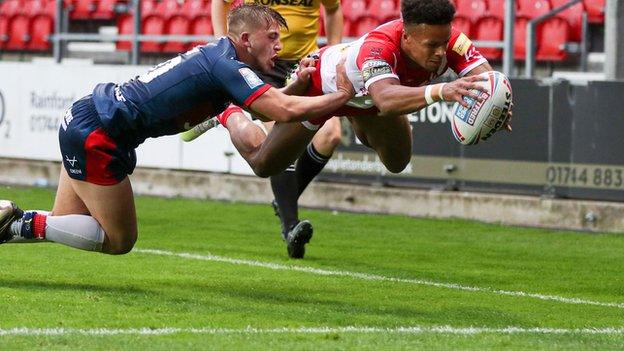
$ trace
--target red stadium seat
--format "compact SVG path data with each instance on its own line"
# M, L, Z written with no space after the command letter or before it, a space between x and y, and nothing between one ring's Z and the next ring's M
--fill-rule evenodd
M37 16L32 19L30 29L32 37L28 45L28 49L32 51L46 51L50 50L51 46L50 36L53 32L54 28L54 18L47 15L43 14Z
M182 15L191 20L193 20L198 17L203 16L208 16L209 18L211 12L211 8L210 3L208 3L203 0L186 0L182 6L180 10L181 14Z
M605 8L605 4L606 0L584 0L583 2L588 14L588 18L590 23L597 23L601 24L604 23Z
M377 18L380 23L384 23L395 19L400 18L400 14L399 10L395 5L395 0L371 0L368 5L368 12L370 16Z
M542 61L562 61L567 59L568 55L564 45L569 41L569 36L570 28L568 23L565 19L558 17L554 17L547 20L539 26L538 35L538 49L536 53L536 59Z
M115 12L115 8L118 4L118 0L98 0L96 3L96 7L93 13L91 14L91 18L95 19L104 20L110 20L114 19L116 14Z
M25 5L23 0L4 0L6 1L0 2L0 13L1 15L9 17L9 18L22 13L22 11Z
M118 19L117 23L118 33L121 34L133 34L134 29L133 16L131 15L123 15ZM118 51L130 51L132 47L131 41L118 41L116 46Z
M33 17L37 15L42 14L46 12L46 7L48 2L44 0L28 0L24 3L24 7L22 9L22 13L30 17Z
M14 50L21 51L26 49L27 44L30 39L30 34L29 25L30 21L28 17L24 15L16 15L10 20L9 27L9 37L6 43L5 48L9 50Z
M518 15L530 18L531 19L544 14L551 10L551 6L549 0L519 0L519 6Z
M514 58L517 60L525 60L526 50L526 27L529 19L525 17L517 17L514 26Z
M170 18L166 25L166 33L174 35L187 35L190 31L190 23L189 19L183 16L178 15ZM181 52L186 50L187 44L183 42L179 41L170 41L165 43L163 47L163 52Z
M489 17L483 17L478 21L473 30L473 37L475 40L486 41L502 41L504 36L504 22L499 18L491 16ZM497 59L501 59L502 55L502 49L493 48L479 47L479 50L486 58L495 60Z
M505 15L505 8L506 0L488 0L488 16L492 16L502 19L500 20L504 19ZM514 1L515 8L516 14L518 11L518 2Z
M161 0L156 6L154 10L159 16L166 20L167 20L176 15L177 15L181 12L181 8L177 0Z
M356 22L352 22L351 31L351 35L355 37L360 37L364 35L374 29L380 24L378 19L370 16L360 17Z
M352 22L352 27L356 24L355 20L356 20L367 15L367 5L365 0L350 0L342 2L342 9L344 17L348 20Z
M567 21L570 26L570 41L581 42L582 40L582 15L584 10L582 3L578 3L558 14L558 17L562 17ZM551 4L553 5L553 8L559 7L569 2L569 0L551 0Z
M456 12L456 16L467 18L474 24L478 19L486 14L487 5L485 0L456 0L457 5Z
M196 35L213 35L213 30L211 20L209 16L203 16L199 17L192 21L191 26L191 33L189 34ZM206 44L206 41L196 41L191 44L191 46L203 45Z
M3 49L9 37L9 17L4 15L0 13L0 49Z
M144 18L142 22L142 34L149 35L161 35L165 33L165 20L163 17L156 15L151 15ZM140 49L142 52L155 53L161 52L163 47L163 43L155 41L145 41L140 44Z
M44 8L43 6L42 12L38 13L39 14L46 15L50 17L55 18L56 16L56 4L54 0L47 0L49 1L45 1ZM68 1L66 1L64 6L68 6L69 5Z
M70 13L70 18L74 20L86 20L90 19L97 6L95 0L77 0L73 2L72 10Z
M452 26L456 29L462 32L468 36L470 37L472 34L472 22L469 18L460 16L455 16L455 17L452 22Z
M144 19L153 15L157 16L161 16L157 9L157 7L158 3L154 0L142 0L140 1L141 11L141 18Z

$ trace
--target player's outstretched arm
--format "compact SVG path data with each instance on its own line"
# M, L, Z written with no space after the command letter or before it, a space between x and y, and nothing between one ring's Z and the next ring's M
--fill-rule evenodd
M250 108L252 113L261 115L271 120L284 123L288 122L303 121L321 115L327 115L347 103L349 99L353 97L355 93L354 88L346 74L343 60L336 66L337 74L337 92L319 96L309 97L293 96L287 95L275 88L271 88L251 103Z
M371 84L368 89L369 93L380 112L380 116L393 116L411 113L419 110L436 101L456 101L463 105L467 105L463 100L463 96L469 96L477 99L477 95L469 90L473 89L482 90L484 89L477 84L477 81L485 79L480 77L470 77L466 78L462 78L454 82L443 85L437 84L421 87L409 87L400 85L399 80L395 78L385 78ZM440 89L444 89L441 95Z

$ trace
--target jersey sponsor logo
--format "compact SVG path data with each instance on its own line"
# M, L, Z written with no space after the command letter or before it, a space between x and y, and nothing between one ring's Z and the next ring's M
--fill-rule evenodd
M126 100L121 91L120 86L116 85L114 89L114 95L116 100L121 102L125 102Z
M251 89L255 88L264 84L264 83L250 68L244 67L239 69L239 72L246 82Z
M67 162L72 166L70 167L74 167L77 162L77 160L75 156L73 156L70 160L69 156L65 155L65 158L66 162Z
M454 43L452 50L458 54L463 56L466 55L472 44L472 41L463 33L461 33Z
M156 66L155 66L146 73L138 77L138 80L146 84L150 82L154 79L163 74L174 68L174 67L182 62L182 56L178 56L170 60L164 62Z
M71 107L68 109L67 109L61 121L61 126L65 132L67 130L68 126L72 121L74 117L73 116L71 111Z
M368 80L377 76L389 74L393 74L391 66L385 61L381 60L368 60L363 63L362 69L362 73L364 82L368 81Z
M313 0L257 0L257 2L263 5L270 6L276 6L280 5L295 6L312 7L314 2Z
M468 50L466 54L464 56L466 61L469 62L481 58L481 54L477 51L476 47L472 46L468 49Z

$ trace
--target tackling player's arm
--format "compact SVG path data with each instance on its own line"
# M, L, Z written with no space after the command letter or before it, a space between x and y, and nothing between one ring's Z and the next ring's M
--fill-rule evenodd
M347 103L350 98L353 97L353 90L349 91L343 87L339 88L337 92L324 95L311 97L287 95L283 93L278 89L272 87L253 101L249 107L252 113L260 115L270 120L283 123L288 122L303 121L321 115L327 115Z
M267 119L279 122L291 122L308 120L310 118L329 114L340 107L347 103L355 94L354 88L347 75L344 64L346 60L342 59L336 67L336 78L337 92L323 95L310 97L286 95L283 91L290 92L287 86L284 91L275 88L271 88L254 100L249 107L254 114L258 114ZM309 82L310 74L317 68L309 66L298 72L298 79L293 83L288 86L299 84L302 87L307 87Z

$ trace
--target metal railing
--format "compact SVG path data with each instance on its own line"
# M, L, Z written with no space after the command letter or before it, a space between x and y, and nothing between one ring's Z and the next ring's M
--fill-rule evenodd
M103 34L81 33L68 33L68 10L63 7L63 0L56 0L56 11L55 32L51 37L53 44L53 55L55 62L59 63L63 59L66 43L72 41L117 41L122 40L131 42L130 64L138 65L140 58L140 42L153 41L159 42L174 41L190 42L195 41L210 41L215 39L215 36L203 35L146 35L140 34L141 24L141 17L140 0L132 0L130 9L133 14L133 34ZM503 49L503 73L511 78L513 74L514 63L513 58L513 32L515 17L515 8L513 0L505 0L504 36L503 41L475 41L475 45L480 47L497 48ZM353 40L356 38L345 37L343 41Z
M526 39L525 66L525 77L532 78L535 72L536 48L536 29L539 24L548 19L553 17L559 13L583 1L584 0L570 0L569 2L529 21L527 24ZM587 67L587 38L588 26L587 13L583 11L582 22L582 30L580 47L581 59L581 70L585 71Z

